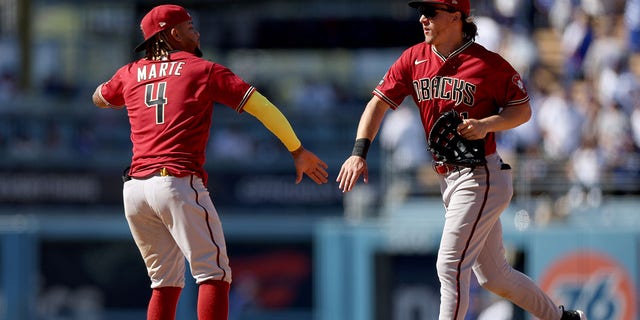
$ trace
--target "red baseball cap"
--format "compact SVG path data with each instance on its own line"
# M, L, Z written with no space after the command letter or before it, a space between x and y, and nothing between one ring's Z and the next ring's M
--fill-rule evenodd
M417 8L424 4L440 4L448 6L453 8L461 12L466 16L470 15L470 0L413 0L408 3L410 7Z
M142 18L140 25L143 35L144 41L135 48L135 52L139 52L146 49L146 45L148 40L161 31L169 29L181 23L192 19L188 12L182 6L167 4L169 5L160 5L155 7Z

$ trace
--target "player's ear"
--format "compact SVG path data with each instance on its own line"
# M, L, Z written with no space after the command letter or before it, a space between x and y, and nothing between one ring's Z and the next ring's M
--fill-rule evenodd
M181 36L177 28L172 28L170 31L171 36L177 41L181 41Z

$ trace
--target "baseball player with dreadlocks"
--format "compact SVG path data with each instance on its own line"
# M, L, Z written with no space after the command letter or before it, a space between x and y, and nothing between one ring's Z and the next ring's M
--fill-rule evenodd
M462 138L442 145L454 148L474 140L482 141L480 148L470 147L458 148L459 152L444 156L434 153L434 168L439 177L445 211L445 219L436 267L441 286L440 320L463 320L468 309L471 272L474 272L481 285L494 293L511 301L541 320L586 320L584 313L559 307L527 276L511 267L506 260L499 217L510 201L513 193L511 168L501 160L496 151L495 132L513 128L529 120L531 113L528 95L518 73L503 58L474 42L478 28L470 17L470 0L416 0L408 2L410 6L418 9L425 41L407 49L390 68L376 88L360 119L353 153L343 164L337 178L343 192L351 191L361 175L368 182L366 155L387 110L397 108L406 96L411 96L418 108L431 151L437 150L442 141L458 135ZM482 150L482 158L477 164L468 166L457 164L452 159L469 149ZM460 114L463 118L455 122L454 134L436 125L441 114Z
M300 182L305 174L319 185L327 182L326 164L311 152L304 149L288 121L278 109L255 89L222 65L202 59L199 44L199 34L194 27L189 13L182 7L175 5L161 5L154 8L143 17L141 24L144 40L135 51L146 51L145 57L120 68L110 80L99 85L93 95L93 103L102 108L120 108L125 106L129 117L133 155L130 170L126 173L123 190L124 210L132 235L146 265L151 282L152 292L147 311L147 319L159 320L174 319L178 300L185 280L185 257L189 264L191 273L199 286L197 306L198 320L227 319L229 287L232 279L222 226L207 189L207 174L203 168L206 147L211 125L213 104L217 102L233 108L239 113L245 111L260 120L291 152L296 170L296 183Z

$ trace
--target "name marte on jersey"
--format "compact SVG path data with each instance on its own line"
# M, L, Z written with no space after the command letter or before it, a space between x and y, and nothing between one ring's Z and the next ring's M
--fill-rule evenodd
M476 85L466 81L456 78L438 76L431 78L424 78L412 81L419 102L434 99L443 99L455 101L455 105L459 105L462 103L469 106L473 106L475 101Z
M155 63L148 65L138 67L137 74L137 81L139 82L172 75L180 76L182 74L180 72L185 63L185 62L174 62L169 62Z

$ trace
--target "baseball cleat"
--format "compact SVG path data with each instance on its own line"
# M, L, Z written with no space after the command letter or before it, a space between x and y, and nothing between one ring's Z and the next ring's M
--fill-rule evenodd
M564 307L560 306L563 312L561 320L587 320L587 317L583 311L579 310L564 310Z

